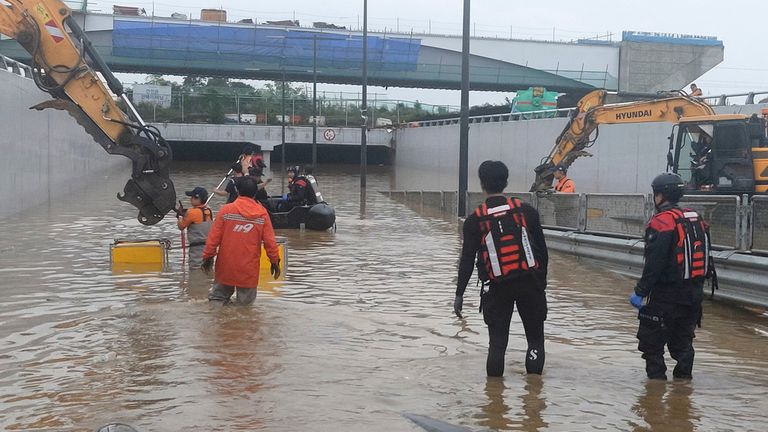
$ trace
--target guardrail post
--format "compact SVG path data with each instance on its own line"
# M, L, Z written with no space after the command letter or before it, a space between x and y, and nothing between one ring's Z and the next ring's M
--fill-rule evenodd
M655 212L655 205L654 198L653 194L648 194L644 197L646 198L645 213L645 218L646 224L652 218Z
M752 222L753 206L749 196L750 195L744 194L741 198L738 215L739 223L739 238L738 244L740 250L750 250L752 246Z
M587 210L588 212L587 203L587 194L583 193L579 193L578 214L578 226L577 230L580 232L585 232L587 227Z

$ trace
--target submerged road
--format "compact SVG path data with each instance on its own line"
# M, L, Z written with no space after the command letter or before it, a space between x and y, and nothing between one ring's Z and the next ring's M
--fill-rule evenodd
M181 265L181 253L172 250L169 270L150 274L114 272L110 268L109 245L115 237L167 237L177 241L179 235L172 218L149 230L136 222L133 208L113 198L124 182L123 174L94 179L78 192L1 222L0 244L0 430L34 431L89 430L119 420L145 431L400 431L419 430L400 414L415 413L478 430L561 431L757 431L764 430L768 411L768 315L706 301L703 325L696 338L697 357L693 382L648 382L636 347L634 310L626 303L633 281L555 253L550 266L547 362L543 377L525 376L523 360L525 342L518 316L514 317L504 379L485 378L486 329L477 311L477 290L467 290L464 322L451 315L460 238L457 222L417 212L371 192L361 214L355 166L317 172L324 196L337 210L338 233L283 231L289 247L289 271L284 284L264 286L253 308L212 308L204 298L210 281L201 273L187 274ZM201 184L213 189L225 167L207 164L178 165L175 176L179 193ZM390 189L390 174L382 168L368 177L370 191ZM277 177L271 190L280 190Z

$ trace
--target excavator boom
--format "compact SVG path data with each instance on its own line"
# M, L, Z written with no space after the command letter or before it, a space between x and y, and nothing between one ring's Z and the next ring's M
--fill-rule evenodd
M173 208L176 198L173 184L170 178L171 149L156 129L145 124L125 94L122 86L95 50L71 14L71 10L61 0L0 0L0 32L16 40L32 57L33 78L38 87L54 98L31 108L39 110L53 108L67 111L108 153L126 156L132 161L132 178L128 181L118 199L128 202L139 209L138 221L146 225L156 224ZM130 115L122 111L110 92L96 73L101 73L112 92L122 100L129 109Z
M536 178L530 191L544 191L551 188L555 169L559 164L567 168L580 156L592 156L584 150L591 146L597 137L592 138L592 134L597 132L599 124L611 124L657 122L678 122L681 117L714 115L714 110L704 102L681 93L676 95L650 100L605 105L606 91L596 90L589 93L580 100L568 123L557 139L554 147L550 153L535 170Z

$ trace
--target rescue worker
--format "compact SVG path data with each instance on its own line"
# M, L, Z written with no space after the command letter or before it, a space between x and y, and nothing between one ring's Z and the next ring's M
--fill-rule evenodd
M664 357L664 346L668 347L671 357L678 362L673 371L674 378L691 379L694 359L693 341L695 327L701 320L704 279L714 277L708 226L701 216L692 210L679 208L678 203L684 193L684 182L678 174L664 173L657 176L652 183L656 213L647 225L645 236L645 262L642 275L630 297L630 304L639 309L638 348L646 362L647 378L667 380Z
M567 169L562 165L557 165L555 168L554 177L558 182L555 187L555 191L559 193L576 193L575 184L573 180L567 177Z
M701 89L697 87L698 86L694 83L693 82L690 86L690 96L695 97L702 97L703 93Z
M288 194L284 195L279 207L282 212L290 211L294 207L306 205L308 202L309 182L301 175L301 171L299 166L295 166L293 167L289 167L287 172L288 178Z
M268 208L269 202L269 196L266 190L266 186L273 180L269 178L265 181L262 180L263 174L263 169L259 167L251 167L249 170L249 175L256 180L258 187L258 191L255 197L256 200L266 208Z
M210 272L216 256L214 282L208 297L210 301L229 305L231 296L236 292L235 305L250 305L255 301L259 279L262 243L272 264L270 271L276 280L280 274L280 259L274 231L267 211L255 201L254 197L258 190L257 181L249 176L241 179L238 183L239 196L234 202L223 206L214 222L203 252L203 271Z
M482 283L480 305L489 334L489 348L486 366L487 376L502 376L504 371L504 358L508 342L510 322L516 304L524 326L528 347L526 353L526 369L529 374L542 374L545 359L544 342L544 322L547 316L546 285L548 258L547 248L538 213L534 208L513 198L507 198L502 194L507 185L508 171L506 165L499 161L485 161L480 166L478 172L482 189L486 196L484 203L472 214L468 216L463 225L463 240L454 305L454 313L462 319L463 296L477 260L478 275Z
M206 204L208 197L208 193L206 189L202 187L196 187L191 191L184 192L186 196L190 197L191 208L176 213L180 213L177 219L177 227L181 230L187 229L187 237L189 257L189 266L190 270L199 268L201 266L204 246L213 221L213 214L211 209Z
M224 190L218 189L213 190L215 194L221 196L227 196L227 204L234 202L238 196L238 192L237 185L238 179L244 177L243 170L243 162L235 162L231 167L232 172L232 176L227 182L227 184Z

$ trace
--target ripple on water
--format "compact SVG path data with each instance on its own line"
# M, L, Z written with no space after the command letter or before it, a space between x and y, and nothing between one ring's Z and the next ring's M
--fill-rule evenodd
M289 251L287 281L264 288L253 308L214 308L204 300L209 280L201 274L181 271L181 252L173 249L169 268L155 273L112 273L107 252L114 237L166 237L178 244L178 233L172 219L146 229L133 219L134 209L112 199L124 180L115 176L89 185L75 195L32 212L28 218L5 221L0 234L0 288L0 430L52 430L91 429L108 422L125 421L145 430L334 430L416 430L400 413L417 412L458 424L501 430L619 430L626 431L761 430L766 410L766 316L707 302L704 328L698 331L696 379L691 383L647 383L635 343L636 319L625 299L633 281L555 253L550 266L547 367L544 377L524 376L524 337L517 313L513 319L505 379L486 380L484 367L487 338L481 316L476 313L478 288L470 287L465 300L466 320L450 316L460 238L458 225L449 219L425 215L370 192L364 215L360 215L355 168L334 167L332 172L318 173L325 197L337 208L338 232L283 231ZM211 189L220 178L220 165L181 165L175 174L178 193L202 183ZM373 190L390 188L387 169L370 168L369 187Z

